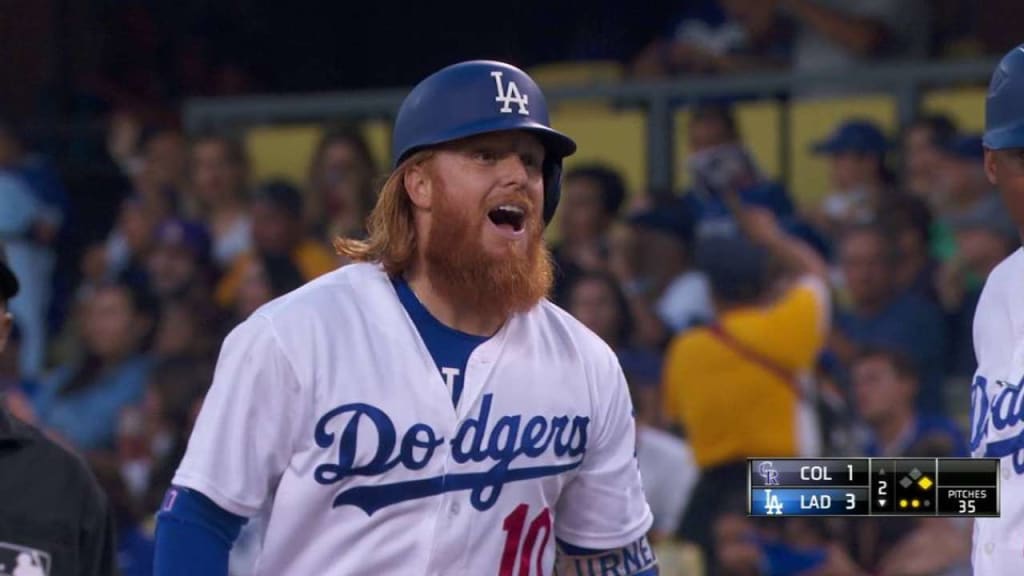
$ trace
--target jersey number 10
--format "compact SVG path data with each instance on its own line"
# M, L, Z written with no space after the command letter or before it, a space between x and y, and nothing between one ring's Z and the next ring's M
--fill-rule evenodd
M546 508L530 522L524 540L523 533L529 508L527 504L521 504L504 519L503 529L507 534L499 571L499 576L531 576L531 560L536 550L536 575L544 574L542 563L543 555L552 531L552 523L550 511ZM518 563L518 572L515 571Z

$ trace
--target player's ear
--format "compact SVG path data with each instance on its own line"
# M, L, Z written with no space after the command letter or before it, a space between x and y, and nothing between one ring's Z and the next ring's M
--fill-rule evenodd
M426 160L414 163L406 168L403 177L403 183L410 200L415 207L429 210L432 203L432 198L433 186L428 172L429 168Z
M997 160L996 156L999 152L986 148L984 152L984 169L989 183L994 186L998 186L998 181L996 167Z

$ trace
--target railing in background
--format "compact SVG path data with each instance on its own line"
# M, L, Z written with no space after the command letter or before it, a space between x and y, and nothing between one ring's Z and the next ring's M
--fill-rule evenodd
M920 96L924 90L968 84L983 85L987 83L998 61L993 58L934 62L897 62L816 73L749 73L718 77L687 77L655 82L626 82L618 84L593 84L545 89L549 102L604 100L622 107L641 108L647 111L647 174L649 189L670 189L673 183L674 109L702 100L741 97L745 99L770 99L786 102L808 95L841 91L845 93L888 93L896 98L900 126L904 126L914 118L920 106ZM211 129L229 129L254 125L318 121L345 118L354 119L393 118L408 89L392 89L301 95L265 95L218 99L195 99L186 103L184 111L185 126L190 133ZM788 141L787 122L783 122L780 137L784 143ZM782 159L780 163L785 171L789 163ZM784 152L788 146L778 148Z

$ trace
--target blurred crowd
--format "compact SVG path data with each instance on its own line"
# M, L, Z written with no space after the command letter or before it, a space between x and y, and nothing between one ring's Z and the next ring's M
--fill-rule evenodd
M970 320L984 280L998 262L1019 246L1018 234L984 175L981 141L942 116L922 117L894 140L869 121L850 118L813 149L829 169L830 185L817 205L797 206L781 183L766 178L747 149L730 108L711 103L692 109L686 162L692 188L669 195L628 189L614 169L601 164L577 165L566 173L551 246L558 277L551 297L616 349L637 407L638 455L661 542L688 542L701 551L709 574L794 573L809 566L825 574L957 574L967 563L965 527L949 519L757 522L746 517L746 456L964 456L970 380L974 367ZM0 369L8 409L71 448L87 455L117 511L124 574L147 574L152 518L185 447L225 334L259 306L344 263L331 248L332 237L361 237L381 172L358 129L330 127L310 160L307 182L252 182L244 148L227 134L184 135L175 128L136 126L134 118L118 116L110 123L108 151L130 186L104 239L81 249L75 281L61 286L57 247L72 215L59 173L25 143L13 121L0 124L0 224L10 264L23 283L23 293L10 302L17 326ZM954 542L937 553L917 550L941 537ZM249 545L244 537L236 551L239 575Z
M466 0L433 5L385 2L359 4L312 2L301 5L266 1L182 2L91 0L70 3L53 0L7 0L0 14L0 49L7 57L1 75L0 107L31 119L42 131L56 130L70 122L93 128L110 109L133 108L164 119L188 98L256 93L300 92L410 85L434 70L471 55L491 57L527 68L551 62L598 60L620 63L637 77L725 73L786 68L802 71L836 70L891 59L952 58L1003 53L1020 41L1017 20L1022 8L1017 0L986 0L983 7L971 0L652 0L639 6L617 0L567 0L559 3L525 0L496 19L486 5ZM86 155L86 151L59 141L66 131L56 131L50 144L72 155ZM391 31L391 42L379 42L382 28ZM462 35L449 34L451 23L460 22Z

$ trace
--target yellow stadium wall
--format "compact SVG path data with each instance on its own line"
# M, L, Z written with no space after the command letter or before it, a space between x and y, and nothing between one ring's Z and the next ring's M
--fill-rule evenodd
M256 126L246 132L245 143L252 165L252 175L255 182L273 178L283 178L301 186L306 184L308 177L308 171L316 146L323 134L324 124L302 124L300 125L266 126ZM383 121L366 121L360 125L361 132L366 139L378 168L382 171L388 171L390 159L390 139L391 123Z
M563 103L552 108L552 124L570 135L580 144L578 153L566 160L566 170L592 161L605 163L620 171L631 194L647 191L647 146L645 113L639 110L617 110L603 103ZM892 137L897 129L897 112L895 99L886 95L869 95L792 102L790 110L789 188L796 201L804 205L816 203L828 190L827 161L809 152L812 144L825 137L842 121L856 117L873 119ZM281 126L256 126L247 131L245 141L253 166L253 177L256 182L270 178L286 178L304 187L310 160L324 128L319 123ZM764 172L771 178L779 178L784 172L781 162L780 137L784 119L781 103L766 101L738 104L736 114L741 134ZM931 91L922 97L922 111L949 114L964 131L981 132L984 120L984 88L971 87ZM687 168L689 112L683 109L674 115L674 190L684 190L690 181ZM385 173L390 166L390 122L374 120L361 125L379 168Z
M954 120L961 131L981 133L984 128L984 114L985 100L987 89L978 87L972 87L931 91L922 98L922 109L928 113L942 113L948 115Z

